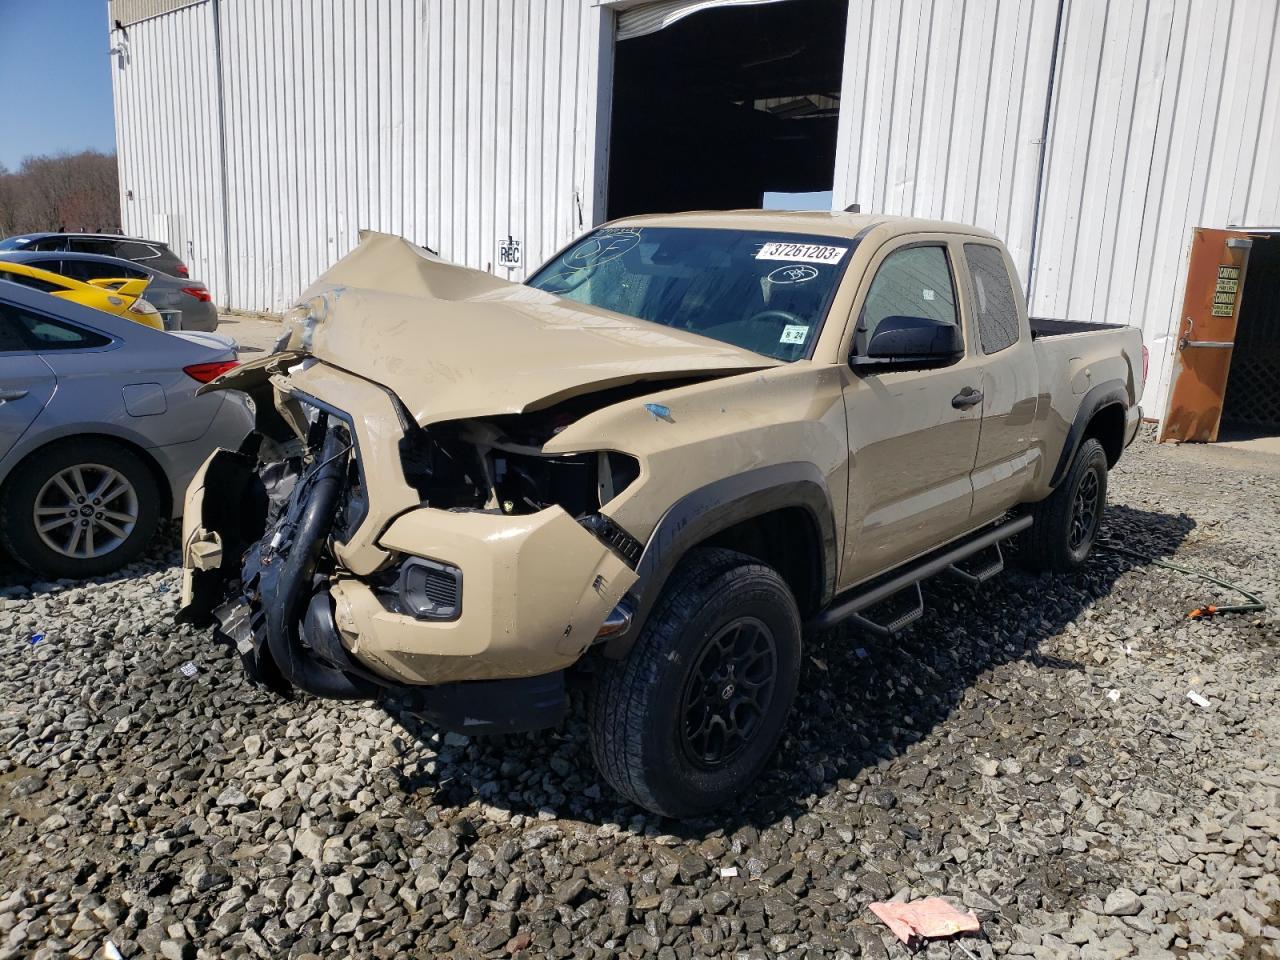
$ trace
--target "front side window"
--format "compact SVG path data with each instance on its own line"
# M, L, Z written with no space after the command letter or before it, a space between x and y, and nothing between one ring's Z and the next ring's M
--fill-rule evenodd
M1002 254L998 248L984 244L965 244L964 250L973 287L980 341L985 354L996 353L1016 343L1019 337L1017 308L1011 280Z
M595 231L556 257L527 281L530 286L572 300L727 343L780 360L792 361L805 357L816 340L851 255L855 241L841 237L738 230L673 227L607 227Z
M41 251L62 251L66 249L66 237L55 236L37 240L30 246L26 248Z
M112 263L100 261L66 259L62 264L61 273L72 278L86 282L96 279L133 278L139 278L146 275L134 268L123 267Z
M893 252L882 262L876 273L866 298L859 326L860 338L863 344L868 343L885 317L896 316L923 318L951 325L958 325L954 288L946 250L941 246L913 246Z
M103 346L111 343L111 339L98 333L67 322L7 304L0 303L0 324L15 328L26 344L26 349L45 351L61 349L85 349Z

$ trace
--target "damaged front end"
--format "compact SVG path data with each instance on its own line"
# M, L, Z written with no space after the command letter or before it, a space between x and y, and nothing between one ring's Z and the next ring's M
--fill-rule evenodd
M188 489L183 535L184 573L183 620L211 623L235 647L251 679L281 694L297 689L328 698L395 701L447 728L476 732L533 728L557 723L565 709L563 674L596 640L628 625L625 591L633 584L641 546L598 510L638 477L638 464L628 456L608 451L551 456L540 449L574 410L417 426L388 390L296 352L260 360L218 385L249 393L257 412L258 429L241 451L216 451Z

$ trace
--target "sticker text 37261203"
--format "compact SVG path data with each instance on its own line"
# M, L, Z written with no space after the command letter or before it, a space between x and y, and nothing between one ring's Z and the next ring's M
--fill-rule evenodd
M755 256L755 260L784 260L801 263L839 264L849 247L816 244L772 241L763 244Z

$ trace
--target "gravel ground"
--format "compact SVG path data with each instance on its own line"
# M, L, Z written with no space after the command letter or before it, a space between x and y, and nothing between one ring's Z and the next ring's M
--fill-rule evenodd
M100 585L24 584L13 572L0 582L8 601L0 617L0 957L110 956L217 957L902 957L908 954L865 908L870 900L942 894L978 912L985 936L928 945L927 957L1276 957L1280 951L1280 681L1276 614L1187 621L1191 607L1234 599L1227 591L1105 551L1080 576L1038 579L1013 572L977 589L942 582L927 587L931 613L893 645L841 633L809 642L799 702L778 760L735 812L697 823L662 821L622 804L594 778L579 717L556 733L482 741L439 735L370 707L274 699L246 684L234 659L203 632L173 625L179 582L172 531L145 562ZM1148 555L1163 555L1252 586L1273 605L1280 601L1280 461L1203 448L1157 448L1144 437L1113 475L1107 534Z

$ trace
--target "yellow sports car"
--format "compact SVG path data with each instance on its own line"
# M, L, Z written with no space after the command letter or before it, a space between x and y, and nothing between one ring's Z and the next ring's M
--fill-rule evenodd
M150 280L143 279L114 278L83 282L48 271L23 264L0 260L0 281L9 281L33 288L128 319L158 330L164 330L162 318L157 310L141 296Z

